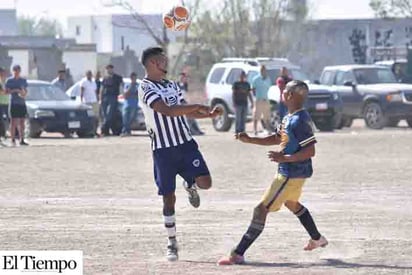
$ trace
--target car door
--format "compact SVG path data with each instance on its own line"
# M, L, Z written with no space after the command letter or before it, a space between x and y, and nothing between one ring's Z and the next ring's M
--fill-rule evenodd
M351 117L355 117L359 116L360 112L360 106L362 102L362 98L357 89L356 86L349 85L349 83L356 84L355 78L352 71L348 71L338 70L336 73L334 81L333 90L339 93L343 103L343 111L344 115Z
M218 98L224 100L224 91L222 88L222 86L224 82L224 78L226 70L226 67L216 66L214 67L213 67L207 79L206 84L206 92L209 103L213 100Z

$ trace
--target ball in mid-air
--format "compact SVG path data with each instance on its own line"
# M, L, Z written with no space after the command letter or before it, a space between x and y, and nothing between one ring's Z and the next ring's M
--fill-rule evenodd
M187 29L190 24L190 16L189 12L187 8L183 6L174 6L171 10L163 15L163 22L165 27L170 30L175 31L183 31Z

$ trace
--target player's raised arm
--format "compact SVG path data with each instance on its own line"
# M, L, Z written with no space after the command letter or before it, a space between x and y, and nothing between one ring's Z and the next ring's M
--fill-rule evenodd
M210 108L207 106L202 105L198 104L184 105L179 105L169 106L165 104L162 100L155 100L151 105L152 109L162 114L169 116L179 116L186 115L192 113L197 112L201 114L207 114L210 112Z
M281 141L279 136L276 134L261 138L257 137L251 137L246 133L242 132L244 133L239 133L235 135L235 138L245 143L249 143L259 145L268 146L272 145L276 145L280 144Z

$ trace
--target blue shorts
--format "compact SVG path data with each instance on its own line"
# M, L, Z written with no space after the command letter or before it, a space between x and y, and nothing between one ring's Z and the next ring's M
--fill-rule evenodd
M194 183L195 178L202 176L206 176L211 175L203 157L199 150L196 142L193 140L191 141L179 146L161 149L153 151L154 173L155 182L158 188L158 195L166 195L174 192L176 188L176 175L180 175L184 180L190 184Z

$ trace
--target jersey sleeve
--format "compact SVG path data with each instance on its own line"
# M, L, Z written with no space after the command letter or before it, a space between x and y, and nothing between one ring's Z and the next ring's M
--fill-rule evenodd
M153 103L161 98L157 92L156 89L157 89L155 86L148 83L142 83L141 85L141 89L142 93L143 103L151 107Z
M295 136L301 148L303 148L314 144L317 142L315 137L313 127L313 122L309 119L297 119L299 120L295 121L293 129L294 133Z

